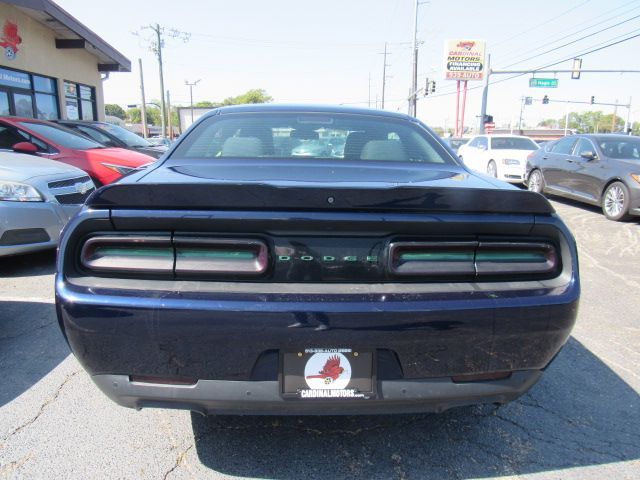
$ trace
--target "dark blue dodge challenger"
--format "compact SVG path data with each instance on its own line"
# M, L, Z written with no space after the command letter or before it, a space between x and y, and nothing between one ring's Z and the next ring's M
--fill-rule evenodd
M253 105L215 109L192 126L159 162L95 192L64 232L59 252L55 294L60 325L74 354L104 393L123 406L184 408L205 413L270 414L337 414L442 411L453 406L512 401L533 386L567 339L576 317L580 290L576 246L571 234L544 197L469 171L430 129L412 117L373 110L298 106Z

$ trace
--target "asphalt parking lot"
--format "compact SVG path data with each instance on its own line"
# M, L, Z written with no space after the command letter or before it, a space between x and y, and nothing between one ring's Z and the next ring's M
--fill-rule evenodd
M565 201L552 202L572 230L579 244L583 290L579 316L572 338L537 386L520 400L498 409L492 406L455 409L440 415L413 415L362 417L203 417L180 411L146 410L139 412L118 407L101 394L71 355L58 329L53 302L54 252L48 252L0 260L0 478L140 478L161 479L242 477L287 479L310 478L453 478L638 479L640 470L640 222L616 223L606 220L597 209Z

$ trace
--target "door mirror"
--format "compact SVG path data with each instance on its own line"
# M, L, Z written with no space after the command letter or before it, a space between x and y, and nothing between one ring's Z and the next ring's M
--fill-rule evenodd
M35 144L28 142L21 142L14 144L12 147L13 151L18 152L16 153L34 154L38 152L38 148Z
M580 151L580 156L585 159L589 161L594 159L598 156L592 151L582 151L581 153Z

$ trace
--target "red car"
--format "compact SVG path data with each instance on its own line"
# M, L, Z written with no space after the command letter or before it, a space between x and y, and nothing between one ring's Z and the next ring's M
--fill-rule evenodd
M97 185L103 185L111 183L141 166L151 163L156 159L144 154L120 148L108 148L99 143L78 134L64 127L47 121L28 118L12 117L0 117L0 149L16 151L22 153L36 154L42 157L60 161L74 166L88 173Z

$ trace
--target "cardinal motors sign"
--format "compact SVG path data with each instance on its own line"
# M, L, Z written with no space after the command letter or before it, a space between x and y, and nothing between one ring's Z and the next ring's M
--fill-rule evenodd
M485 72L485 40L480 40L457 39L459 40L447 40L445 43L445 63L444 67L446 80L483 80Z

